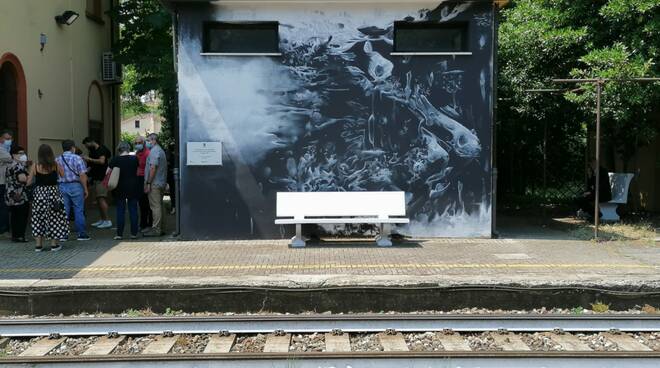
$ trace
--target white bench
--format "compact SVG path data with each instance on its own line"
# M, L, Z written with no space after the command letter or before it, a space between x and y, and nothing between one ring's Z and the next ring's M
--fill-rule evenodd
M616 211L618 205L627 203L629 186L634 174L630 173L615 173L609 172L609 179L611 188L612 198L609 202L600 203L600 210L602 214L601 221L619 221L620 218Z
M305 247L305 241L302 236L302 224L341 224L372 223L380 225L380 233L376 238L376 243L380 246L392 246L386 226L390 224L407 224L410 220L405 217L405 192L281 192L277 192L276 217L275 224L283 225L292 224L296 226L296 234L291 241L290 247Z

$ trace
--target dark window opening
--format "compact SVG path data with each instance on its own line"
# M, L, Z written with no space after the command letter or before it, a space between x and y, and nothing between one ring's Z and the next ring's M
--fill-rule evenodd
M140 120L135 120L135 128L138 129L140 128Z
M204 24L203 37L203 53L279 53L279 36L278 32L279 24L276 22L243 22L239 23L217 22L208 22Z
M403 21L394 23L394 52L468 52L468 23L445 23L423 22L408 22Z
M0 130L9 129L17 135L18 121L18 94L16 74L17 73L13 65L9 63L0 64Z

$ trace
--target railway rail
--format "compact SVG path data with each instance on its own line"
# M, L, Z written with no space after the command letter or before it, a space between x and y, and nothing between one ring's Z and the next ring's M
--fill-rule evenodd
M42 367L84 366L105 367L208 367L479 367L535 367L554 366L586 368L595 367L660 367L660 315L590 315L584 316L544 315L438 315L378 314L374 315L259 315L204 318L194 317L55 319L0 319L0 365Z

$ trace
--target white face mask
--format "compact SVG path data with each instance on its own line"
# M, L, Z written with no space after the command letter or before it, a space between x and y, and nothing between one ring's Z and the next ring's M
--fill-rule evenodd
M25 154L23 154L18 156L18 161L24 163L28 161L28 156Z

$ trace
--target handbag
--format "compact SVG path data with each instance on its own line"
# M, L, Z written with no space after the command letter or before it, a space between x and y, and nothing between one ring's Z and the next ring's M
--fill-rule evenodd
M110 172L106 173L106 175L104 179L102 184L109 190L113 190L117 188L120 175L120 168L118 167L114 167Z

